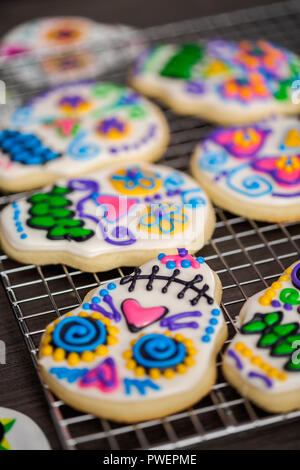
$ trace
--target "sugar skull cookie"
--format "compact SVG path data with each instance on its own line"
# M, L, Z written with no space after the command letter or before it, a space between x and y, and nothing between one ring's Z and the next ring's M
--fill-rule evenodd
M213 210L206 195L198 184L189 176L164 166L145 164L141 165L133 164L126 166L117 166L96 172L86 177L59 180L56 184L26 198L21 199L5 207L0 216L0 236L3 248L12 257L22 262L39 264L56 263L63 263L88 271L105 271L121 265L135 266L151 259L162 250L172 255L178 246L184 246L194 252L202 247L212 234L215 219Z
M17 108L10 118L10 124L0 131L0 188L9 191L18 191L36 188L54 181L60 177L76 176L101 167L115 164L120 161L131 161L135 160L154 161L162 155L168 143L169 133L166 121L160 110L147 100L131 90L119 85L101 82L86 81L61 85L50 89L35 98L25 106Z
M300 336L299 331L300 295L300 262L298 261L290 267L267 289L249 298L242 308L240 315L240 332L234 337L223 358L223 369L226 379L243 395L250 399L259 406L271 412L286 412L300 408L299 388L300 384Z
M33 420L24 414L12 409L0 407L0 450L50 450L49 444L43 432Z
M78 17L50 17L31 20L16 27L3 37L0 44L0 63L5 69L6 73L30 87L37 87L60 83L67 81L94 77L109 70L119 62L123 63L125 59L129 60L140 51L143 41L141 35L135 29L121 25L112 25L98 23L86 18ZM120 54L124 47L127 53Z
M78 308L49 324L41 340L39 359L40 371L43 379L57 396L75 408L101 417L123 422L133 422L162 417L192 405L209 392L216 379L216 355L226 338L227 330L219 305L221 294L221 285L218 278L201 257L194 260L185 249L179 249L178 254L170 256L162 253L155 259L138 268L130 275L104 285L90 292Z
M137 59L131 78L131 84L141 92L159 98L180 114L192 114L223 125L248 123L278 113L282 114L291 113L295 114L299 112L299 99L295 97L293 87L297 86L300 70L299 58L294 54L278 46L264 40L252 41L243 41L238 43L217 39L188 44L162 44L145 50Z
M217 129L210 133L196 149L191 162L191 169L194 176L207 191L215 203L228 210L239 215L260 220L274 222L293 221L300 220L300 122L294 118L287 118L279 117L260 122L252 125Z

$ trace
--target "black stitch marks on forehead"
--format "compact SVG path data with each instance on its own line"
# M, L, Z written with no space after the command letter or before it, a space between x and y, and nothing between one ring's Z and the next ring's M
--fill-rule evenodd
M201 274L197 274L191 281L186 281L181 279L177 277L180 273L180 269L175 269L171 275L172 276L160 275L157 274L160 269L158 265L153 265L151 274L141 274L141 268L136 268L133 274L125 277L120 280L120 284L123 285L130 283L127 291L131 292L135 289L137 280L147 279L148 281L146 288L150 292L153 288L153 282L156 280L163 280L167 281L167 282L160 292L167 293L169 286L174 282L184 286L177 296L180 299L184 298L185 294L188 290L193 290L197 294L190 302L192 306L196 305L199 301L201 297L204 297L209 305L213 304L214 301L212 297L207 294L208 289L209 291L209 287L206 283L200 288L195 285L203 281L203 277Z

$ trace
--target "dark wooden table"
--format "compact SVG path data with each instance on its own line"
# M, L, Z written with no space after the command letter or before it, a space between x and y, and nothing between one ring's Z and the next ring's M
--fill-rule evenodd
M241 2L234 0L211 0L207 2L196 0L173 1L153 0L146 2L139 0L109 0L109 2L72 0L51 0L47 1L35 0L1 0L0 9L0 36L12 27L20 23L36 17L52 15L80 15L90 17L101 22L117 22L126 23L140 27L155 25L217 13L261 4L272 3L272 0L245 0ZM0 364L0 405L13 408L26 414L36 421L46 434L54 450L60 447L49 413L47 404L43 395L40 384L2 285L0 285L0 340L5 341L7 350L5 366ZM300 449L300 420L290 423L264 428L254 432L248 432L200 444L195 448L200 449Z

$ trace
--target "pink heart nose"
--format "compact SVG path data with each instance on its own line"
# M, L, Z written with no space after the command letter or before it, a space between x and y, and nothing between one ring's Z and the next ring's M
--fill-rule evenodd
M148 307L146 308L141 306L139 302L134 299L126 299L122 304L122 310L126 320L129 328L131 332L136 332L145 327L155 322L164 316L168 311L167 307L162 306Z

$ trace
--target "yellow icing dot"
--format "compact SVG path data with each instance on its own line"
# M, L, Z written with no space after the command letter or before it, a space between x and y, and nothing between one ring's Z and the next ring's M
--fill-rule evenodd
M164 377L167 379L171 379L173 378L175 374L174 370L170 369L166 369L164 372Z
M263 362L262 358L258 356L254 356L251 358L251 362L252 364L257 366L260 367Z
M259 303L264 306L269 306L271 303L270 298L267 296L262 296L261 298L260 296Z
M145 371L144 367L139 366L139 367L136 368L135 371L136 376L139 376L140 377L145 375Z
M79 363L80 359L79 355L77 353L73 352L71 352L68 356L67 360L68 364L74 366L72 365L77 365Z
M56 319L53 323L54 326L55 324L55 326L60 322L60 318Z
M48 334L52 333L54 329L54 325L50 325L48 326L47 326L46 330L45 330L47 334Z
M280 281L284 282L289 281L290 277L286 275L282 275L281 277L280 275L279 281Z
M272 297L276 296L276 291L273 289L268 289L265 293L264 295L268 297Z
M183 374L185 374L187 372L187 368L184 364L180 364L178 365L177 365L176 369L178 373Z
M49 344L50 341L51 343L51 338L52 340L51 336L45 336L42 341L43 345L45 345Z
M87 317L88 315L88 313L83 311L81 311L78 315L78 316L83 317Z
M65 317L70 317L74 315L72 314L74 313L70 312L66 314Z
M288 378L287 377L285 373L279 372L277 375L277 379L280 381L284 381Z
M160 369L152 368L154 369L150 369L149 374L152 379L159 379L161 375L161 374L159 370Z
M188 354L191 356L195 356L197 353L197 349L193 347L191 347L187 349Z
M276 368L270 367L268 371L267 370L267 375L272 378L277 378L278 376L278 370Z
M245 344L241 342L237 342L235 345L235 349L240 352L242 352L245 348Z
M166 330L164 334L169 337L172 337L172 333L171 332L167 330L167 332Z
M108 333L112 335L117 335L119 333L119 329L115 326L108 326L107 329Z
M124 351L122 355L124 359L130 359L132 356L133 355L132 350L128 350Z
M65 351L61 348L56 348L56 349L53 354L53 359L56 361L61 361L65 359Z
M285 272L287 275L291 275L292 271L292 268L287 268L285 271Z
M108 336L107 337L107 344L110 346L114 345L118 343L118 338L114 336L110 335Z
M260 367L263 371L268 372L271 368L268 364L263 362Z
M190 348L188 347L193 347L194 345L194 344L193 340L189 339L185 339L184 342L184 343L186 346L186 347Z
M100 320L101 318L101 314L97 312L93 312L91 316L94 320L95 319Z
M280 282L276 281L272 283L272 287L277 290L278 290L282 288L282 284Z
M95 358L95 354L93 352L89 351L86 351L82 353L81 357L82 361L87 362L92 362Z
M184 363L189 367L195 365L195 361L191 356L190 358L189 356L185 358Z
M106 345L101 345L97 347L95 353L98 356L103 356L107 354L108 352L108 347L107 349Z
M252 353L251 349L250 349L246 347L241 351L241 353L242 355L247 358L251 358L252 357Z
M42 348L41 352L43 356L48 356L52 354L53 348L51 345L47 345Z
M132 359L131 359L127 362L126 366L128 369L133 370L136 366L136 361Z
M183 335L179 333L175 335L174 338L176 340L180 342L184 341L185 339Z
M134 339L130 341L130 345L133 346L134 346L137 340L135 339Z

